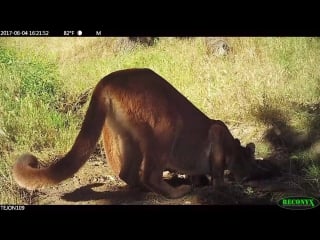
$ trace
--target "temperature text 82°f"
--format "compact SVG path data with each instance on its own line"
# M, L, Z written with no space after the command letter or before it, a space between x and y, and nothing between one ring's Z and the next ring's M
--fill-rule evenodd
M64 31L64 36L71 36L75 35L75 31L67 30L68 31Z

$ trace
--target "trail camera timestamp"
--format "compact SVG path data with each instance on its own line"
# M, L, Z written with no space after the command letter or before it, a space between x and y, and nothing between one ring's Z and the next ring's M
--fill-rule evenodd
M43 30L1 30L0 32L0 36L47 36L49 35L49 31Z

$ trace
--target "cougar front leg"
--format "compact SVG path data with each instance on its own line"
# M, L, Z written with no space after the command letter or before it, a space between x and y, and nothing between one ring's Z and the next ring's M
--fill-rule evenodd
M193 176L189 176L189 178L193 187L199 187L206 186L210 184L210 182L207 176L205 175L191 175Z
M221 166L217 166L217 165L213 167L214 169L212 170L211 179L212 186L216 188L221 188L224 184L224 170Z
M211 182L213 187L220 188L224 183L224 177L225 159L222 147L221 147L217 145L213 151L212 150L212 155L210 160L211 172Z

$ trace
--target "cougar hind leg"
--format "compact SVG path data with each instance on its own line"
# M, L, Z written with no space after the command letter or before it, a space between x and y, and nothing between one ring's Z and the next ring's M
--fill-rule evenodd
M106 156L107 162L109 164L115 175L119 175L121 167L121 163L120 158L121 158L120 147L120 140L119 135L114 132L107 124L105 124L102 132L102 136L104 148Z
M114 173L130 186L136 186L141 185L140 177L139 173L142 159L142 155L138 144L128 135L120 134L114 131L107 123L104 127L102 137L103 135L103 142L106 155L108 162Z
M121 145L122 145L121 150L122 154L121 155L121 167L119 175L120 178L124 181L130 186L134 187L141 186L140 175L140 171L142 159L142 155L138 145L131 137L127 136L122 138Z

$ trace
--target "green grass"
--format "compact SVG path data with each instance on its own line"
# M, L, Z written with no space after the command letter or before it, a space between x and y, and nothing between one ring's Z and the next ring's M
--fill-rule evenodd
M115 70L134 67L149 67L169 81L209 117L225 121L234 135L240 139L244 144L252 141L256 143L258 157L268 157L277 147L276 142L270 139L279 138L285 141L290 156L305 163L306 176L319 186L320 172L319 162L320 154L317 145L320 138L320 38L271 38L227 38L232 50L227 56L218 57L207 54L204 38L160 38L156 45L151 47L129 47L126 42L116 38L0 38L0 154L2 161L0 168L0 203L18 203L23 201L19 192L11 177L10 169L16 157L23 152L32 152L44 160L48 159L48 155L63 154L70 148L79 129L86 106L80 112L62 111L65 105L76 101L79 94L93 87L102 77Z

